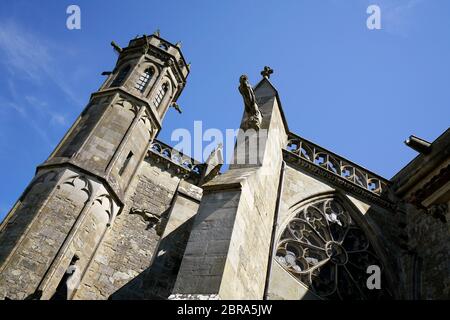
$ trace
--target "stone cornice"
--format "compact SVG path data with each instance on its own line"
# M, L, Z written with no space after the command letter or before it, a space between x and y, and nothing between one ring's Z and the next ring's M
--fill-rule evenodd
M36 174L41 170L45 169L62 168L70 168L83 174L98 180L106 188L109 193L114 199L122 208L120 209L121 211L125 202L125 195L122 189L115 189L109 175L102 175L101 173L86 169L73 162L72 159L67 159L59 158L57 159L52 159L53 161L47 161L41 164L36 167Z
M118 94L126 97L127 99L134 100L136 104L141 105L146 107L150 112L152 123L157 129L159 131L161 128L161 120L158 114L150 104L145 100L138 96L127 91L120 87L112 87L114 88L109 88L95 92L91 94L90 101L91 101L95 98Z

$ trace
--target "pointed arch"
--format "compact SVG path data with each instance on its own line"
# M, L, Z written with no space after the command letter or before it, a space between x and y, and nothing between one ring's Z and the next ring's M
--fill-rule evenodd
M86 193L87 197L85 201L86 203L88 201L92 194L93 188L92 183L87 177L83 175L76 174L68 177L63 181L61 185L68 185L78 190L82 191Z
M336 192L320 194L297 203L290 208L290 214L280 226L276 248L275 260L287 272L321 298L342 300L349 299L375 299L392 298L390 273L387 271L385 255L380 252L380 247L374 238L370 236L371 228L364 220L358 209L344 196ZM367 280L370 275L367 268L372 265L380 266L383 286L380 290L370 290L367 286Z
M159 110L161 106L164 103L162 103L165 99L170 88L170 82L168 81L164 81L161 85L156 92L152 102L155 109L158 110Z
M143 72L139 74L136 82L135 87L139 92L144 93L155 75L155 68L151 66L147 66Z

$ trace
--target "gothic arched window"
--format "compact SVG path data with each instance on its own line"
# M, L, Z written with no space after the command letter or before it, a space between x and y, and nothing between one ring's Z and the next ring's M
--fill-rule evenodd
M282 267L322 299L371 299L390 298L390 294L387 289L387 284L383 276L380 280L381 289L369 289L366 282L371 274L366 272L369 265L376 265L383 271L382 264L372 247L366 235L356 223L340 201L332 196L303 206L288 223L283 232L277 245L276 259Z
M146 69L145 70L139 77L136 83L135 88L141 92L142 93L144 92L148 85L154 74L154 72L153 68L150 67Z
M131 68L130 65L128 65L120 70L112 83L110 87L118 87L122 85Z
M153 105L157 110L160 106L169 88L169 87L168 83L164 83L159 89L153 101Z

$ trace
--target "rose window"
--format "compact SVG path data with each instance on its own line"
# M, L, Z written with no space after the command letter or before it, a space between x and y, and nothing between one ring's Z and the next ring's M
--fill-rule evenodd
M321 298L330 299L371 299L388 298L390 295L386 289L387 285L386 281L381 277L381 289L369 289L366 282L372 273L367 273L368 266L373 265L379 266L383 275L383 268L380 260L375 253L367 237L351 217L349 213L337 199L329 198L311 203L302 208L290 221L283 232L277 247L276 259L287 271Z

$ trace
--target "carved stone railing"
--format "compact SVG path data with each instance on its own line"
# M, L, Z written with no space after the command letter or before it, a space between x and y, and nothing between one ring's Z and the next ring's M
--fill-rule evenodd
M148 156L156 156L157 162L163 161L166 164L167 168L175 168L177 174L182 174L186 177L196 178L200 178L204 165L188 156L185 155L168 145L158 140L154 140L151 144L149 149Z
M286 151L297 156L346 180L379 196L386 195L389 185L389 181L339 156L332 152L320 147L313 143L294 134L289 133Z

